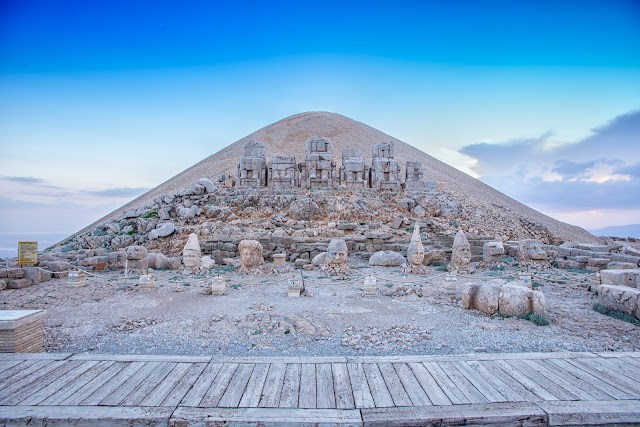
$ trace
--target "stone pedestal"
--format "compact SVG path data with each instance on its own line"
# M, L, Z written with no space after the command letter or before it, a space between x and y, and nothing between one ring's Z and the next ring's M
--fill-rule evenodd
M156 289L155 282L155 278L153 274L145 274L140 276L138 286L140 290L147 291L151 291Z
M0 353L23 353L42 352L43 348L44 328L43 321L47 311L41 310L0 310Z

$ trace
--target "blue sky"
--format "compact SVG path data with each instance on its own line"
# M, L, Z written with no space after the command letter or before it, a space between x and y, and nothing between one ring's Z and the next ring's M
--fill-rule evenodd
M72 233L136 196L258 128L298 112L316 110L337 112L368 124L413 145L556 218L589 227L640 222L639 162L640 82L640 1L434 2L422 1L368 2L187 2L165 1L107 2L2 0L0 10L0 233Z

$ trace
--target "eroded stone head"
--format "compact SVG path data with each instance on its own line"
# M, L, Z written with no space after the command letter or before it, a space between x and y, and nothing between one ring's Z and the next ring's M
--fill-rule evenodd
M325 259L325 263L329 265L336 266L344 266L348 265L348 252L345 240L343 239L332 239L329 243Z
M471 252L470 245L463 230L459 230L456 235L454 239L452 250L452 258L451 263L453 268L466 268L470 265L471 259Z
M520 241L518 245L518 258L523 261L543 261L547 259L546 251L542 242L538 240L534 239L526 239Z
M242 240L239 244L238 249L241 265L240 270L245 272L255 270L264 262L262 245L256 240Z
M424 260L425 254L425 249L422 243L420 235L420 229L418 224L416 222L414 229L411 241L408 247L407 254L407 261L411 264L417 266L421 266Z

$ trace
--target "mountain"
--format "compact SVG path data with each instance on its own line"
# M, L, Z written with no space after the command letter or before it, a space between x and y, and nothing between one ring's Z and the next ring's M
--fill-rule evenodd
M597 229L590 229L591 233L597 236L622 237L629 237L640 238L640 224L628 224L630 225L614 226L608 226L603 228Z
M425 177L426 181L446 182L446 189L460 195L468 211L475 209L485 212L485 218L495 213L495 223L504 223L504 218L530 230L541 229L555 241L569 241L598 242L597 238L583 229L553 219L513 199L472 177L442 162L414 147L374 128L341 115L327 112L307 112L288 117L265 127L229 145L106 216L75 235L94 229L98 225L117 219L126 210L153 203L154 198L175 192L196 182L203 177L213 178L223 173L235 173L245 143L252 140L262 141L266 144L268 163L273 154L295 155L298 162L305 159L305 141L314 135L331 138L337 165L341 164L341 151L346 148L358 147L362 149L367 163L371 164L372 148L374 144L393 141L395 145L395 156L404 171L405 161L420 161L426 170ZM533 232L518 237L536 237Z

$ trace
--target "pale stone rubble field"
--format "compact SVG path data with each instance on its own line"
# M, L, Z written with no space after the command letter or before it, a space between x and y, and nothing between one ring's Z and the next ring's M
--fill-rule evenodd
M212 270L207 275L222 274L227 284L225 296L203 295L205 282L200 276L167 271L156 271L156 290L141 290L136 279L125 279L122 271L96 272L97 276L88 276L86 287L68 286L66 279L55 279L20 289L8 289L0 292L0 309L46 309L45 352L68 352L207 355L320 355L457 354L471 352L629 351L640 350L640 327L597 313L592 307L597 298L586 289L594 282L592 274L551 268L535 274L536 289L544 292L549 326L537 326L526 320L487 314L462 308L460 293L467 283L505 283L514 279L520 268L508 264L504 270L481 270L458 278L457 282L444 282L442 267L429 267L425 275L403 275L399 268L370 267L356 257L351 257L348 275L329 277L320 271L295 271L305 276L306 294L299 298L288 298L285 277L271 274L239 275L221 268ZM363 298L363 276L377 275L377 297Z

